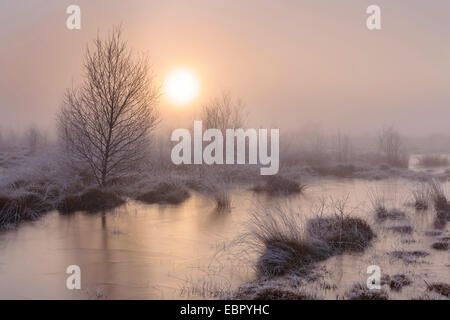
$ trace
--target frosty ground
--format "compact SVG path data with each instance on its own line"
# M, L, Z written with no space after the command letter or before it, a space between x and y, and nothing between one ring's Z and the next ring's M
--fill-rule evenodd
M391 164L376 152L361 152L341 161L333 152L316 153L298 150L288 153L281 159L280 173L273 177L260 177L258 166L175 166L167 161L168 151L160 148L139 170L119 178L106 188L99 188L86 171L68 165L69 160L59 150L57 145L51 142L42 143L33 151L25 141L2 145L1 154L1 180L0 205L2 209L0 219L3 230L18 228L22 222L38 220L44 214L56 211L65 216L81 211L91 214L108 214L109 210L136 201L148 205L181 205L194 194L199 194L214 203L217 215L230 215L241 203L233 201L235 190L243 190L270 200L263 205L254 205L251 209L247 229L229 244L228 255L245 244L245 259L252 257L247 263L255 272L246 284L233 288L207 282L183 286L181 292L205 298L265 299L385 299L392 298L425 299L448 298L448 273L442 272L438 278L424 276L423 266L448 259L449 233L447 226L449 211L446 187L450 177L448 166L442 156L427 156L414 156L408 161L414 165ZM368 291L362 277L350 277L344 286L336 280L330 267L335 262L355 258L364 261L370 256L383 255L383 263L397 266L388 269L391 274L383 274L383 289L378 291ZM394 179L405 182L408 196L396 199L374 188L363 191L368 204L359 210L357 215L348 204L348 194L326 193L334 181L348 181L373 182ZM305 202L318 187L323 188L305 213L292 204L285 204L284 200ZM427 225L417 225L415 221L425 215L431 222ZM395 249L385 238L401 242L401 249ZM421 288L421 292L411 291L408 287Z

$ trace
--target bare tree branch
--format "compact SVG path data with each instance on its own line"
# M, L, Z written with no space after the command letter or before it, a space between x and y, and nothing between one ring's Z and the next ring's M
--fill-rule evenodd
M60 137L69 152L78 160L85 162L91 169L94 177L99 185L104 186L113 178L121 175L134 167L137 163L143 159L149 143L149 136L159 122L159 115L156 109L156 105L159 97L159 91L154 84L154 80L146 57L141 57L134 59L131 51L122 37L120 28L115 28L105 41L97 37L92 48L87 48L84 65L85 77L80 87L67 89L58 119Z
M221 96L214 99L202 106L202 111L201 118L206 128L215 128L225 132L226 129L235 129L244 127L246 118L245 108L240 99L234 99L230 92L224 92Z

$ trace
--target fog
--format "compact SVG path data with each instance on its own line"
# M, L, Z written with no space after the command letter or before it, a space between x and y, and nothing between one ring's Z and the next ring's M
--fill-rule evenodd
M450 2L415 0L188 0L0 0L0 299L50 299L313 300L433 300L449 298L450 198L450 50ZM369 30L366 23L370 4L381 7L381 30ZM71 30L66 25L70 5L81 7L81 30ZM128 48L148 56L154 76L149 76L145 57L129 54ZM169 313L184 315L182 308L170 308Z
M55 119L65 88L78 83L82 74L83 53L87 44L99 34L106 35L113 26L122 24L125 37L133 50L147 52L160 84L169 71L180 66L190 68L198 75L201 85L201 95L187 107L174 106L163 96L159 105L163 116L162 127L192 124L201 104L225 90L230 90L243 100L248 109L250 126L271 126L287 130L309 126L355 134L372 133L385 124L394 125L403 133L415 136L450 132L449 84L450 56L448 37L450 4L446 1L398 1L376 0L382 11L382 31L369 31L366 27L366 8L375 1L348 1L344 3L330 0L314 1L222 1L196 0L183 2L162 0L142 1L75 1L42 0L38 1L1 1L0 6L0 127L4 130L23 129L33 124L50 132L54 131ZM66 7L74 3L81 7L81 30L67 30L66 25Z

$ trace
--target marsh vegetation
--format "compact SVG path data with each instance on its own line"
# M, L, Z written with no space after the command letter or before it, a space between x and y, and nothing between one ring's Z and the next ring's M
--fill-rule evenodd
M262 177L257 165L176 165L172 163L169 139L157 126L161 120L157 107L159 92L147 60L134 55L122 38L120 30L114 30L108 37L96 39L86 54L84 65L85 77L80 85L66 91L58 118L58 139L51 139L35 126L17 135L2 135L0 141L0 252L2 271L0 282L25 288L30 298L60 297L75 298L177 298L290 299L299 300L322 299L448 299L448 262L450 206L448 189L450 179L449 162L444 144L438 147L441 153L413 148L422 155L413 159L410 155L411 143L394 127L388 125L375 134L358 139L346 134L301 129L282 133L279 172L273 176ZM200 115L207 127L223 132L227 129L245 129L247 115L240 99L228 92L203 104ZM73 293L53 284L61 282L61 270L49 273L55 266L68 265L78 261L93 274L86 281L88 287L85 292ZM374 291L366 288L367 266L379 265L384 275L382 288ZM0 297L13 298L4 290L0 290ZM31 258L41 263L28 264ZM48 288L42 297L41 287ZM31 279L23 274L37 275Z

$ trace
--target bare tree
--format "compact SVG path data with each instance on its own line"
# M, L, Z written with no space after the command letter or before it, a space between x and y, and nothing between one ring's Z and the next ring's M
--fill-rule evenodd
M349 136L344 134L339 133L334 137L333 141L335 152L336 152L337 160L341 162L346 162L351 160L353 153L353 149L352 142Z
M205 127L208 128L215 128L225 132L226 129L232 129L241 128L244 126L246 117L245 112L245 108L240 99L234 99L230 92L224 92L220 96L213 99L202 107L202 111L201 118Z
M41 139L41 135L38 129L34 126L31 126L27 131L25 135L26 142L28 147L29 151L30 154L34 154L36 151L39 143Z
M408 159L403 147L403 140L401 136L397 130L392 126L384 127L378 137L378 143L380 152L385 156L387 161L391 164L398 166L405 166Z
M87 47L84 65L85 77L80 87L67 89L63 102L62 108L58 118L60 138L71 155L88 165L93 175L100 186L105 186L111 178L116 177L134 168L137 163L145 158L150 134L159 122L159 115L156 109L159 91L155 86L147 58L142 56L135 58L122 37L120 28L115 28L107 39L103 40L98 37L94 42L93 48Z

